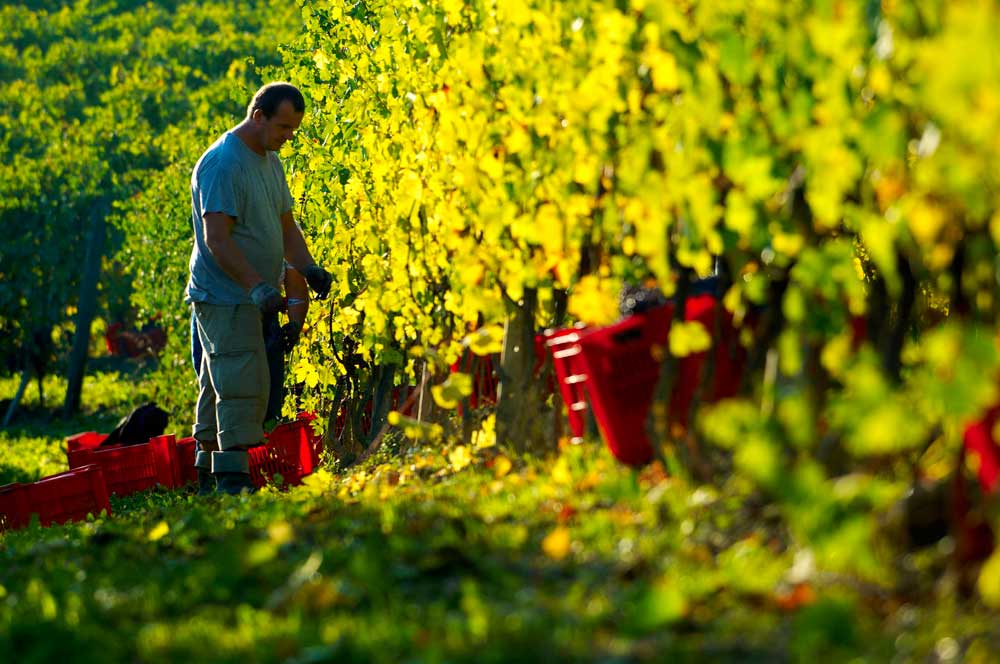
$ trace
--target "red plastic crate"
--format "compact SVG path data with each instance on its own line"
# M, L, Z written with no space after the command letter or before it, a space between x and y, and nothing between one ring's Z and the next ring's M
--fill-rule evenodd
M297 419L307 423L306 434L310 450L313 468L317 467L323 450L323 436L315 433L311 423L317 419L317 415L309 411L302 411L297 414Z
M85 519L88 514L97 515L103 510L111 514L108 490L102 467L95 465L88 465L83 467L44 478L28 486L28 494L32 512L37 512L42 525Z
M581 354L587 377L587 391L592 409L611 452L624 464L639 465L652 460L653 449L646 435L646 419L660 371L662 354L666 353L673 308L673 303L629 317L612 326L591 332L580 339ZM736 341L737 331L733 328L730 316L723 310L720 330L715 330L719 304L710 294L687 299L685 320L699 320L713 336L714 374L707 393L700 395L700 401L709 402L737 394L746 354ZM678 374L670 400L669 416L672 422L686 423L691 405L702 382L701 377L708 351L683 357L677 364Z
M310 423L316 417L311 413L301 412L295 422L278 425L268 436L268 443L248 449L250 457L251 476L257 486L262 486L276 473L281 474L285 483L296 484L317 465L319 452L322 448L322 437L314 435ZM191 436L176 441L176 452L182 484L197 482L197 471L194 466L197 449L197 440ZM309 459L307 464L302 463L298 447L302 439L306 441Z
M1000 404L989 410L982 418L966 427L963 437L963 446L965 451L973 454L978 459L977 470L978 480L982 489L986 493L994 493L1000 485L1000 446L993 437L993 432L1000 417Z
M67 449L67 453L82 450L98 448L107 438L108 434L90 431L76 434L66 439Z
M102 468L109 493L124 496L160 485L166 488L174 488L181 485L181 477L174 434L152 437L148 443L100 449L84 449L68 453L70 468L77 468L89 464L97 464Z
M20 483L14 483L0 487L0 532L24 527L29 523L30 513L30 504L27 490L28 484Z
M313 457L309 441L310 425L307 420L299 419L292 422L280 424L268 434L266 443L249 449L251 479L256 486L260 487L272 480L275 474L280 474L285 485L299 485L303 478L313 471Z
M463 372L472 376L472 391L469 397L469 406L473 409L483 406L496 405L498 393L498 377L494 368L499 366L500 354L493 354L481 356L477 355L470 350L466 350L461 358L451 365L451 373Z
M547 333L547 345L552 355L554 372L561 397L566 405L568 422L573 442L581 442L586 426L586 413L588 409L586 398L586 384L587 378L586 369L582 361L582 352L579 342L583 335L587 334L586 328L570 328Z
M193 437L186 437L176 441L176 455L180 480L180 485L197 482L197 471L194 466L197 449L197 440Z
M88 514L98 515L103 509L110 515L111 508L102 470L98 465L89 465L44 478L32 484L13 484L0 488L0 530L20 528L29 525L32 514L37 514L42 525L85 519Z

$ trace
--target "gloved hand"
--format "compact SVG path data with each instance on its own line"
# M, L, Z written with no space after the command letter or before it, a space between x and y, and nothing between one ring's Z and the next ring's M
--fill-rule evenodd
M263 321L263 333L266 352L271 356L275 354L284 353L284 334L277 314L262 316Z
M332 277L330 273L318 265L314 263L305 268L302 274L305 278L309 286L316 294L317 299L322 300L326 298L330 290L332 283Z
M250 290L249 294L254 304L260 309L263 314L274 314L286 310L287 306L284 299L276 289L265 282L262 281Z
M281 328L283 349L286 354L291 352L300 339L302 328L302 324L297 321L291 320Z

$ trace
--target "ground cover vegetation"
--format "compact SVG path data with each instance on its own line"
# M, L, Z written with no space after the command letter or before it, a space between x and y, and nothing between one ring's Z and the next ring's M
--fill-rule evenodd
M102 652L121 659L456 661L494 659L817 661L991 661L999 649L1000 555L970 550L949 514L947 491L975 473L958 460L963 428L998 398L997 307L1000 231L997 186L1000 10L981 2L484 2L372 2L304 2L273 63L255 75L296 82L310 103L299 136L283 153L300 221L317 258L336 274L330 302L314 307L302 343L292 356L286 414L314 409L331 451L326 468L299 489L201 502L183 493L156 493L114 501L114 518L3 535L0 617L12 653ZM553 432L561 406L534 374L533 335L545 327L614 322L622 286L653 283L682 308L694 282L715 272L748 352L747 369L738 398L696 408L687 426L670 426L667 403L678 358L711 344L711 330L674 321L649 422L659 459L643 469L624 468L604 451L594 430L584 446L568 446ZM165 315L172 339L142 388L168 402L180 430L194 398L179 291L187 267L189 166L225 123L220 106L240 114L251 72L237 69L235 79L215 80L191 124L162 130L164 157L115 209L122 238L117 258L132 281L131 303ZM30 424L9 434L3 470L11 481L54 468L59 436ZM470 380L446 367L467 352L502 353L499 403L471 409ZM388 413L392 387L427 386L419 418ZM976 495L975 519L1000 526L995 501ZM922 541L924 519L940 531ZM34 445L43 451L36 465L25 454Z
M658 464L637 472L618 463L596 442L568 447L557 456L520 455L498 446L488 424L469 446L417 443L395 436L365 464L340 473L325 468L286 493L271 489L252 497L199 499L189 491L155 491L112 500L113 516L69 525L4 533L0 561L0 646L19 661L221 661L227 662L318 661L806 661L916 661L936 652L963 653L967 661L989 661L994 638L992 616L945 594L937 603L891 593L881 584L818 568L815 558L793 543L774 508L728 487L718 489L667 476ZM43 473L61 453L61 437L42 421L3 434L5 447L21 464L34 459ZM944 562L939 552L915 558L911 575L921 584L933 582ZM101 426L100 411L85 408L78 426ZM103 385L122 394L132 383L105 377ZM2 482L22 475L4 464Z

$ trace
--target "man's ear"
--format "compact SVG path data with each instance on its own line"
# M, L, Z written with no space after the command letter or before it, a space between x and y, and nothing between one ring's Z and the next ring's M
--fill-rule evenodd
M259 108L253 110L251 117L252 120L256 122L262 122L266 119L263 111Z

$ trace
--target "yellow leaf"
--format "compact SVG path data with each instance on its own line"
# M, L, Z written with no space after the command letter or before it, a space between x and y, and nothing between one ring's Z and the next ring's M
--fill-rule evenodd
M1000 608L1000 550L996 550L986 562L981 569L978 581L978 589L985 603L992 608Z
M494 461L493 468L495 477L499 478L503 477L509 473L512 467L512 462L506 456L500 455Z
M318 50L313 53L313 59L319 72L325 72L329 69L330 59L325 52Z
M293 532L289 522L282 520L271 522L267 529L270 541L275 545L280 546L290 542L293 538Z
M772 244L775 251L783 256L793 257L797 256L804 244L804 239L801 235L794 233L789 234L785 233L778 233L772 239Z
M559 561L568 555L570 548L570 534L568 528L562 526L558 526L545 537L542 543L542 548L545 554L551 558Z
M675 58L671 54L656 48L648 54L647 59L654 89L658 92L676 90L679 84L678 70Z
M515 125L506 138L504 143L508 154L515 154L525 149L530 146L530 137L520 125Z
M387 419L389 423L400 428L406 437L415 440L436 440L440 438L443 432L443 427L438 424L423 422L414 418L403 415L397 411L391 411Z
M582 278L574 289L569 301L568 309L577 319L590 325L607 325L615 321L618 316L617 298L618 284L610 280L602 279L594 275L589 275Z
M596 156L583 154L585 155L579 155L575 158L573 168L573 180L578 183L588 187L600 177L600 162Z
M562 254L564 242L564 224L555 205L547 203L540 206L536 212L534 223L540 242L548 254Z
M560 458L553 467L552 472L552 478L554 482L561 484L567 485L572 483L572 477L569 471L567 462L564 457L560 457Z
M908 226L919 244L926 246L931 244L945 222L945 216L943 211L940 207L924 202L913 205L909 212L908 219Z
M992 216L990 220L990 232L995 244L1000 244L1000 209L997 209Z
M487 355L501 352L503 345L503 328L499 325L489 325L481 328L469 335L463 340L463 344L467 345L476 355Z
M669 346L671 354L677 357L682 357L706 350L711 347L712 341L707 329L698 320L697 321L673 323L669 335Z
M500 180L503 175L503 161L496 155L492 152L488 152L479 162L479 167L482 171L495 180Z
M733 190L729 195L726 202L725 221L725 225L739 234L744 237L749 236L755 221L756 213L749 199L740 190Z
M324 468L320 468L303 479L303 484L314 493L318 494L330 489L335 484L336 478L329 471Z
M465 5L461 0L442 0L441 5L447 16L447 22L453 26L461 21L461 13Z
M451 409L457 407L462 398L469 396L472 392L472 379L470 375L459 372L449 374L448 378L440 385L436 385L431 388L432 395L435 401L440 408Z
M423 190L423 185L420 176L412 170L406 170L401 174L398 187L398 205L401 212L408 215L413 205L418 204L422 198Z
M152 528L148 534L148 540L154 542L159 540L169 533L169 525L164 521L160 521L156 526Z
M460 445L455 448L449 453L448 458L450 465L455 471L459 471L471 464L472 458L467 447L463 445Z
M490 447L495 445L496 441L495 418L495 414L490 414L483 422L481 428L477 431L473 432L472 439L473 446L478 449Z
M892 84L892 79L891 74L885 64L879 63L873 66L869 75L869 86L876 95L883 95L889 92Z

